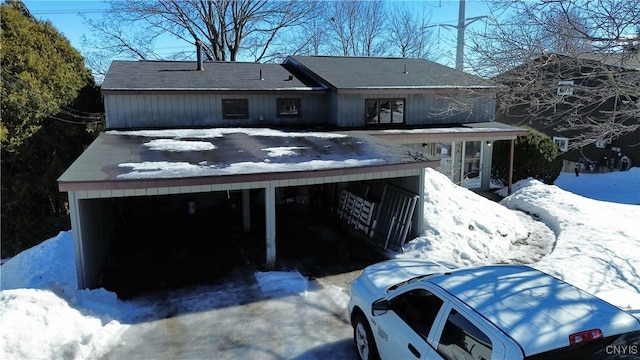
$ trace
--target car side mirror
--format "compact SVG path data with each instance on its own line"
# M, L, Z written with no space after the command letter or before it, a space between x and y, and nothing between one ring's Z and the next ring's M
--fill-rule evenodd
M387 299L380 299L372 303L371 310L373 316L376 316L381 315L385 313L389 310L389 303Z

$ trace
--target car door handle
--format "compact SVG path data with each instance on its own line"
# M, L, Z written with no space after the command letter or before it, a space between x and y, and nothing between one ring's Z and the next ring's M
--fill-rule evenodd
M416 358L420 358L421 354L420 353L413 345L409 343L408 346L408 348L411 352Z

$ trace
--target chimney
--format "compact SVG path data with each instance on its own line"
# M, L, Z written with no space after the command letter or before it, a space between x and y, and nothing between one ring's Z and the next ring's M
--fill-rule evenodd
M197 70L201 71L205 70L203 68L203 62L202 47L202 43L200 40L196 40L197 54Z

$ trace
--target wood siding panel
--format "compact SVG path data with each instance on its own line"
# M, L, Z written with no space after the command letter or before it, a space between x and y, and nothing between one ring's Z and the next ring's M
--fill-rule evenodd
M326 111L328 111L329 122L331 125L338 126L339 122L338 111L337 112L338 106L338 101L339 97L336 93L332 93L328 95L329 101L330 106L328 107Z
M494 121L494 113L493 108L495 103L492 95L464 94L453 95L447 94L422 94L420 95L412 96L411 102L407 102L407 113L411 115L408 119L407 125L425 125L430 124L439 125Z
M353 94L339 94L336 100L337 108L337 127L362 127L364 124L364 101L365 97L363 95Z
M405 99L405 124L410 126L431 125L439 125L494 121L494 114L495 102L492 95L460 95L456 96L438 95L434 93L420 94L378 93L374 94L335 94L335 114L336 118L335 123L338 127L361 127L365 125L364 116L366 99L393 99L400 98Z
M107 114L107 128L166 128L262 126L309 125L329 124L345 128L355 128L364 126L365 99L382 99L401 98L405 99L405 125L412 126L458 124L462 123L494 121L495 111L495 100L491 94L467 94L452 96L433 93L405 94L395 92L370 94L334 93L320 95L300 93L275 93L253 94L189 93L185 94L105 94L105 110ZM222 99L249 99L249 119L222 119ZM301 98L301 117L278 117L277 112L277 98ZM468 104L465 109L459 104Z
M327 111L327 96L312 94L290 93L258 94L203 94L191 93L182 95L178 94L109 94L104 97L105 109L107 115L107 128L111 129L144 128L186 128L193 127L287 125L314 124L327 123L329 115ZM222 99L249 99L249 119L222 119ZM277 102L277 98L301 98L301 117L277 117Z

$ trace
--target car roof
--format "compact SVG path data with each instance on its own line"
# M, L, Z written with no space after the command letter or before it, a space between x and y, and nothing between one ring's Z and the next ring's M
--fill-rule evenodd
M640 321L628 313L604 301L550 275L524 265L492 265L459 269L445 273L431 276L423 280L433 283L451 294L487 319L517 342L526 355L532 355L559 348L569 346L569 335L593 329L600 329L605 337L631 331L640 330Z

